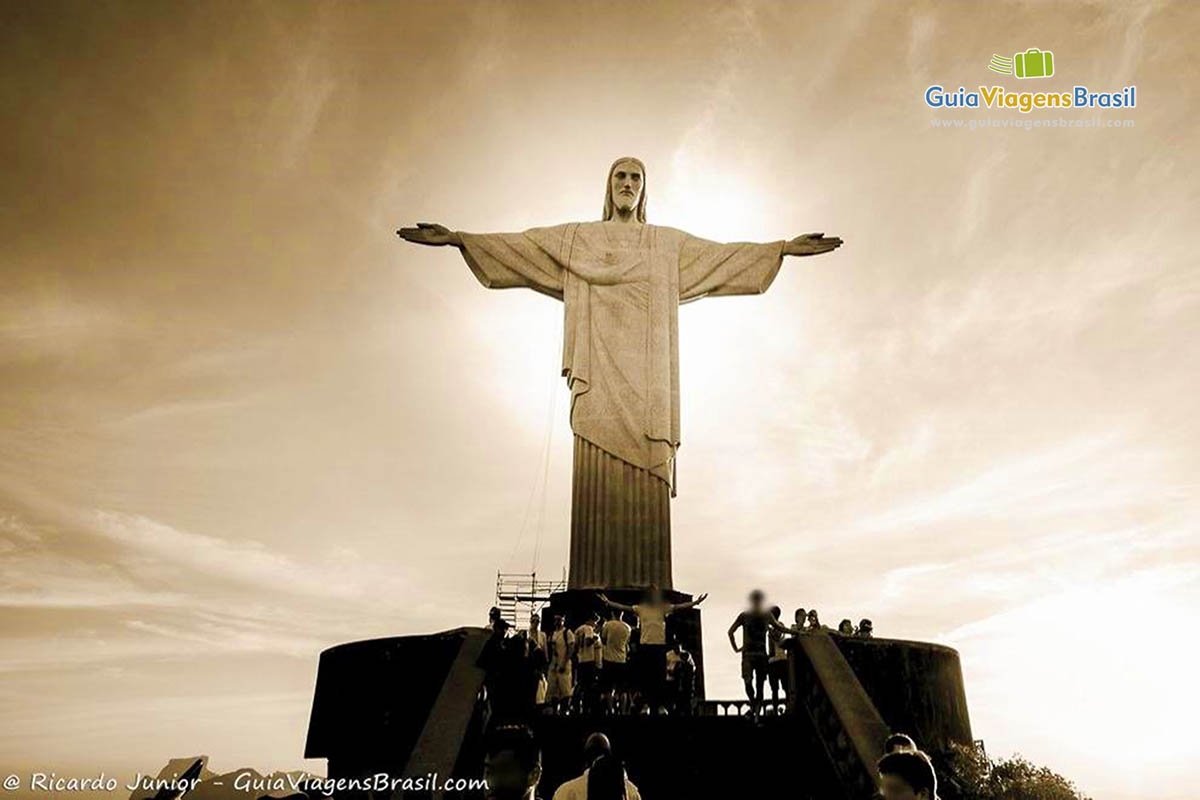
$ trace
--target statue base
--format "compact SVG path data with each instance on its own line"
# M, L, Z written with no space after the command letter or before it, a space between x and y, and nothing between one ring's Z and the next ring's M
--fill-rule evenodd
M549 797L562 782L580 774L583 742L591 732L606 731L644 797L758 796L772 793L853 800L875 794L875 765L887 735L897 730L910 734L941 768L952 744L971 746L972 738L958 654L953 649L930 643L882 639L862 639L819 633L789 639L787 701L752 718L745 699L701 701L691 716L534 713L528 720L543 750L543 779L539 795ZM479 658L492 633L484 628L462 628L440 633L355 642L332 647L321 654L304 757L328 759L327 777L348 781L333 796L366 800L373 792L360 788L378 775L412 779L435 773L443 778L469 778L482 776L484 737L490 714L479 693L487 676ZM566 591L556 595L553 607L567 615L591 612L594 593ZM635 598L614 590L610 598L625 603ZM947 800L957 800L952 785L939 793ZM789 765L790 769L760 768L764 763ZM681 603L687 596L674 592L670 599ZM411 797L442 797L418 792Z

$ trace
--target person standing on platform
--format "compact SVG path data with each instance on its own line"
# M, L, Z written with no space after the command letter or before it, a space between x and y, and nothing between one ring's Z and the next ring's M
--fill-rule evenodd
M674 640L667 654L667 692L673 713L687 715L691 714L695 680L695 663L691 655L678 640Z
M665 712L663 695L666 673L666 657L667 647L666 620L672 613L698 606L707 597L707 593L702 594L694 600L683 603L673 604L666 601L661 590L656 586L650 586L641 603L631 606L611 601L603 593L597 596L607 607L630 612L637 616L641 632L638 646L639 678L638 682L645 703L652 713L656 711Z
M541 706L546 702L548 690L547 671L549 658L547 634L541 628L540 614L533 612L530 618L530 625L527 634L527 656L530 667L534 674L534 706Z
M631 627L623 620L621 610L611 609L611 618L603 623L600 631L602 643L602 662L601 677L605 699L610 713L616 708L627 708L628 664L629 644L632 632Z
M575 637L565 624L565 619L561 614L554 617L555 628L548 638L549 656L547 702L556 706L571 699L573 691L573 675L571 665L571 659L574 653Z
M526 706L530 705L531 698L523 693L524 641L507 635L512 625L503 619L499 608L493 606L489 611L489 629L491 633L484 645L476 664L485 670L484 687L491 716L498 719L516 718Z
M781 627L772 626L768 628L768 657L767 672L773 703L778 703L781 690L786 693L787 681L787 653L783 646L784 636L788 629ZM770 612L773 618L778 622L782 614L780 606L772 606Z
M740 613L727 632L733 650L742 654L742 676L747 696L751 703L751 714L757 715L763 698L768 666L767 635L768 628L776 628L784 634L790 632L764 607L765 595L761 590L755 589L748 595L749 609ZM742 628L742 646L737 645L735 632Z
M489 622L488 626L493 633L501 637L505 637L512 626L503 619L501 611L498 607L492 606L489 611Z
M580 711L586 713L592 712L599 693L600 671L602 667L602 644L600 638L600 614L593 612L592 618L586 621L575 630L577 672L574 698Z
M530 624L528 633L528 637L532 646L540 648L545 655L547 648L547 637L545 632L541 628L541 622L540 615L536 612L532 612L530 619Z

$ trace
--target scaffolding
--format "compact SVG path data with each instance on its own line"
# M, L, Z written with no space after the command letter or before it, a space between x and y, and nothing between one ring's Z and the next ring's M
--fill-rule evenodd
M545 580L538 580L536 573L497 573L495 605L500 609L502 619L519 628L528 628L532 613L540 611L549 601L552 593L562 591L566 588L565 572L559 581Z

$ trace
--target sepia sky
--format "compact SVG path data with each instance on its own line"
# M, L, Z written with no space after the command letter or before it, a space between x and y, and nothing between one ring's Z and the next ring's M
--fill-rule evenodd
M683 441L673 513L676 586L712 595L704 607L709 696L739 697L738 663L723 634L749 588L760 586L783 608L818 607L826 624L871 616L879 635L937 640L960 649L974 731L994 756L1019 752L1068 776L1096 798L1180 800L1194 792L1196 615L1200 607L1200 274L1195 253L1200 9L1190 3L897 3L5 3L0 9L0 664L0 771L38 769L66 774L155 772L168 758L207 752L215 769L315 767L301 758L318 652L341 641L483 623L499 569L559 576L566 560L571 439L560 377L561 306L535 292L483 290L455 252L403 245L393 230L421 220L477 232L598 218L608 163L627 153L647 163L649 220L720 240L771 240L818 230L847 240L835 255L790 260L765 296L706 300L680 310ZM931 118L1016 119L1015 112L933 112L922 100L928 84L1064 90L1139 88L1136 110L1031 115L1135 120L1133 129L933 129ZM987 71L988 59L1031 47L1054 50L1057 74L1034 87Z

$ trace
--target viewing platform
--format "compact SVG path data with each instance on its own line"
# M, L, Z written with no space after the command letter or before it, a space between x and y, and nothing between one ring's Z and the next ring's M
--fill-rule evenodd
M788 641L788 700L766 706L756 717L745 699L699 699L689 715L537 713L527 719L543 749L543 777L539 796L549 797L561 782L580 774L583 740L592 732L606 732L644 797L711 796L718 790L741 796L778 791L781 771L795 774L811 797L862 798L875 792L874 766L888 733L898 730L911 734L931 754L946 750L951 742L971 745L972 737L958 654L951 648L931 643L810 633ZM329 778L365 776L381 772L398 777L437 773L443 776L474 777L482 774L484 730L489 710L480 697L486 674L477 662L492 632L472 626L435 634L360 641L337 646L322 652L304 756L327 759Z

